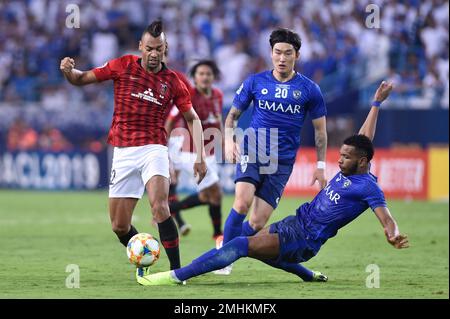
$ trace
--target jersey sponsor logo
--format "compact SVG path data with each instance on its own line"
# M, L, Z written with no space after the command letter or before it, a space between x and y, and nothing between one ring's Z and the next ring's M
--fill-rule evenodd
M247 155L243 155L241 158L240 167L241 165L241 171L243 174L246 170L248 166L249 156Z
M295 114L301 113L301 110L302 106L297 104L293 105L292 104L286 105L282 103L271 102L264 100L258 100L258 107L269 111L279 112Z
M150 88L142 93L131 93L131 96L140 99L150 102L154 103L161 106L162 104L162 103L158 101L158 99L154 97L153 93L151 88Z
M297 90L294 90L293 93L294 98L296 99L300 99L301 95L301 91Z
M334 190L331 189L331 185L329 184L324 190L326 195L327 195L330 200L336 204L338 204L338 200L339 200L341 196Z
M266 95L268 93L268 89L264 88L261 90L261 94Z

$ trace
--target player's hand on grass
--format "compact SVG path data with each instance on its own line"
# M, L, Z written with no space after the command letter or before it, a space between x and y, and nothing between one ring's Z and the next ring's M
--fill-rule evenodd
M393 246L398 249L402 249L410 247L409 246L409 241L407 235L399 234L395 236L389 237L389 236L386 230L385 231L385 232L388 242Z
M225 154L226 160L230 163L235 163L240 161L240 150L238 145L232 140L227 140L226 138L225 143Z
M326 170L317 168L313 174L312 179L310 186L313 186L317 180L320 187L320 189L326 188L325 187L327 184L327 180L325 176L325 171Z
M197 161L194 165L194 177L196 178L197 182L197 184L201 184L200 183L204 178L207 172L207 167L205 162L203 158L201 161Z
M374 97L374 101L383 102L389 95L393 88L393 83L385 81L382 81L382 82L375 93Z
M61 60L60 66L60 70L64 73L70 73L75 66L75 60L69 57L65 57L65 58Z

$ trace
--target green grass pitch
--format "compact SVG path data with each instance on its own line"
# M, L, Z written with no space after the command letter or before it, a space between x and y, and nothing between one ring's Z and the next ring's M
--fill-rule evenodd
M225 298L445 298L449 298L449 203L390 201L390 208L402 231L410 236L411 248L404 250L396 250L387 244L381 226L373 213L369 210L327 242L317 256L305 264L309 268L322 271L329 276L329 283L305 283L295 276L270 267L258 261L245 258L236 262L231 276L204 275L190 280L186 286L152 288L139 286L135 281L134 267L127 260L125 250L110 229L106 192L33 192L0 190L0 298ZM183 266L213 246L212 231L206 206L184 211L184 217L194 228L187 237L179 238ZM158 235L157 230L150 225L149 203L146 199L140 201L135 212L135 225L139 231ZM283 198L271 221L276 221L294 212L296 207L307 199ZM80 268L80 288L66 288L66 266L74 263ZM365 271L369 264L377 264L380 271L380 288L366 288L366 278L371 274ZM168 270L167 256L162 252L160 260L152 267L155 272ZM232 196L227 196L222 204L224 220L232 203Z

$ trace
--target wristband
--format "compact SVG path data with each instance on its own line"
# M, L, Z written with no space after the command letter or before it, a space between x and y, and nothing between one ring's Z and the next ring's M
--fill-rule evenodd
M326 162L324 161L318 161L317 164L317 168L320 169L325 169L326 167Z
M382 102L380 101L373 101L371 105L375 107L380 107L380 106Z

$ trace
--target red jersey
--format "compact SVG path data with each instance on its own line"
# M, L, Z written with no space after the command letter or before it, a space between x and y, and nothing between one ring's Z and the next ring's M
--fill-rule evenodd
M221 131L221 118L223 106L223 94L219 89L213 88L210 96L206 96L201 93L194 87L190 87L191 99L194 109L198 115L204 131L209 128L215 128ZM214 136L206 134L204 143L205 147L206 155L209 156L214 154L214 149L213 145L208 146L209 143L213 142L217 143L220 141L214 141ZM190 137L190 141L186 140L183 146L183 151L194 152L194 144L191 135ZM169 115L169 119L177 122L183 115L174 108Z
M187 130L187 124L183 117L179 111L176 105L172 103L172 106L171 111L169 114L169 118L173 118L175 121L173 128L174 129L180 127L186 128ZM177 75L180 80L185 84L189 91L191 91L191 84L187 78L182 72L175 70L173 70Z
M108 138L108 143L114 146L126 147L131 146L140 146L150 144L167 145L167 134L164 128L165 121L172 105L171 100L183 112L188 111L192 106L189 91L174 72L170 70L163 63L163 68L156 74L145 71L141 64L141 58L133 55L127 55L111 60L101 67L92 69L98 81L114 80L114 112Z

